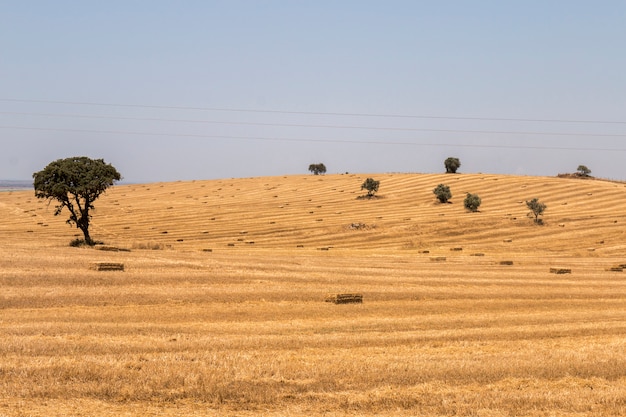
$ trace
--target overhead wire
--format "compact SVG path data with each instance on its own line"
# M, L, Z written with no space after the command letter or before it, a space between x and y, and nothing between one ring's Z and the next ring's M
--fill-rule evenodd
M179 123L208 124L213 124L237 126L289 127L306 128L341 129L362 130L391 131L418 132L462 133L483 134L507 134L531 136L554 136L577 137L604 137L625 138L626 134L587 133L523 131L515 131L452 129L412 128L367 126L341 125L309 124L274 123L233 121L200 120L188 119L151 118L137 117L88 115L74 114L44 113L22 112L12 112L0 111L0 114L8 115L65 118L99 119L110 120L141 121Z
M368 117L373 118L402 118L425 119L464 120L487 121L526 122L559 123L600 124L626 124L626 121L598 120L564 119L548 119L514 118L480 117L458 116L424 115L390 114L368 113L329 112L309 111L298 111L255 109L212 107L174 106L135 104L105 103L99 102L25 99L13 98L0 98L0 102L11 102L70 105L137 108L156 109L179 110L213 111L218 112L239 112L310 115L337 116Z
M252 136L218 135L194 134L150 132L146 132L115 130L99 130L83 129L30 127L20 126L4 126L0 125L0 129L47 131L104 134L149 136L166 137L180 137L206 139L227 139L269 141L298 142L349 144L392 145L399 146L444 147L475 148L525 149L548 150L577 151L626 152L626 148L600 148L576 147L521 145L467 144L439 143L421 143L402 141L374 140L330 139L318 139Z
M494 134L505 135L576 137L626 138L626 134L591 132L580 133L521 130L488 130L423 128L329 124L281 123L188 119L80 114L7 111L0 111L3 115L110 120L159 122L197 124L210 124L234 126L249 126L316 129L342 129L399 132L452 133L490 135ZM85 129L7 125L0 125L0 129L67 132L82 133L166 137L271 141L327 143L338 143L409 146L484 148L553 150L570 151L587 151L626 152L626 148L573 146L482 144L434 143L421 143L409 141L387 140L375 139L371 140L357 139L305 138L207 134L147 132L143 131L97 129ZM10 98L0 98L0 102L13 102L47 104L154 109L260 113L294 115L354 116L376 118L399 118L509 122L572 123L587 124L626 124L626 122L618 121L550 119L506 118L412 115L297 111L221 108L180 106L167 106L51 100L37 100Z

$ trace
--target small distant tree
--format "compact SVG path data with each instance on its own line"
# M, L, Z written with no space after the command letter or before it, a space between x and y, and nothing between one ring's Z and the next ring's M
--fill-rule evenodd
M591 175L591 170L587 167L584 165L579 165L577 169L577 174L582 177L588 177L590 173Z
M525 202L530 211L527 215L531 218L534 218L534 223L539 224L543 223L542 219L539 219L539 216L543 214L543 213L547 207L544 203L539 202L538 198L534 198L531 200Z
M481 198L476 194L467 193L467 194L464 200L464 207L468 210L472 212L477 212L479 207L481 204Z
M449 186L448 186L444 184L439 184L434 190L433 188L433 192L440 203L447 203L449 199L451 199L452 195Z
M324 164L323 163L320 163L316 164L310 164L308 170L314 174L314 175L318 175L326 173L326 168Z
M446 173L456 173L459 167L460 169L461 164L459 159L454 157L449 157L445 160L444 164L446 169Z
M75 225L83 232L85 244L93 245L94 241L90 238L89 229L91 216L89 211L95 208L93 204L96 199L117 181L121 179L120 173L111 165L106 163L101 159L91 159L87 157L72 157L53 161L42 170L33 174L35 195L39 199L55 200L59 203L55 208L54 215L60 215L64 207L71 213L66 223Z
M366 191L367 189L367 197L370 198L378 191L380 181L377 181L371 178L367 178L363 183L361 186L361 190L365 189Z

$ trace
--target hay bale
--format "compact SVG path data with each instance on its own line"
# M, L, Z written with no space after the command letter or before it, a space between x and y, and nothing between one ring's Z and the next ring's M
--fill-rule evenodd
M325 299L325 302L331 302L335 304L363 303L363 294L347 293L338 293L336 294L328 294Z
M515 263L511 260L503 260L505 261L500 261L500 265L505 265L509 266L514 264Z
M607 271L614 272L623 272L624 267L621 265L617 266L615 266L607 268Z
M455 247L450 249L452 251L461 251L464 249L461 247Z
M428 250L421 250L417 253L424 254L428 254L431 252Z
M550 268L550 273L559 274L571 274L571 269L567 268Z
M438 256L440 257L431 257L430 260L434 262L445 262L447 258L442 256Z
M98 271L124 271L124 264L122 263L104 262L95 262L91 264L90 269L92 269Z
M482 257L486 255L483 253L475 253L470 255L471 256Z

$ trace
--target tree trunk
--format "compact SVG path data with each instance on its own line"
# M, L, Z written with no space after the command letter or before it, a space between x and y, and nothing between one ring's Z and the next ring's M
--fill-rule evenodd
M93 246L94 243L91 238L88 230L88 226L84 227L80 227L80 228L84 235L84 239L86 244L92 246Z
M87 207L88 202L85 203L85 208L81 210L81 216L76 223L78 228L83 232L86 244L91 246L95 245L91 238L89 232L89 218L88 205Z

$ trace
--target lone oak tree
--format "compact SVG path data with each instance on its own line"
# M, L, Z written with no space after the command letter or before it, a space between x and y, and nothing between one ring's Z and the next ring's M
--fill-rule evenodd
M577 169L577 175L581 177L588 177L591 172L591 171L587 166L583 165L579 165Z
M456 172L461 165L461 163L459 159L455 157L449 157L444 161L444 165L446 169L446 173L456 173Z
M527 207L531 210L527 215L532 219L534 215L534 224L543 224L542 219L539 219L539 216L543 214L543 213L547 207L546 204L539 202L538 198L534 198L531 200L526 202Z
M367 178L363 183L361 186L361 190L365 189L366 191L367 189L367 197L371 199L374 195L374 193L378 191L379 187L380 181L375 180L372 178Z
M33 174L35 192L35 196L42 199L55 200L59 203L55 208L55 215L60 215L64 207L71 213L67 223L74 224L83 232L85 243L92 246L94 242L89 235L90 216L89 209L94 209L93 202L108 188L121 179L120 173L111 165L106 163L101 159L91 159L87 157L72 157L56 160L47 165L43 170Z
M323 163L320 163L316 164L310 164L308 169L309 169L310 173L311 171L314 175L318 175L326 173L326 168L324 164Z

